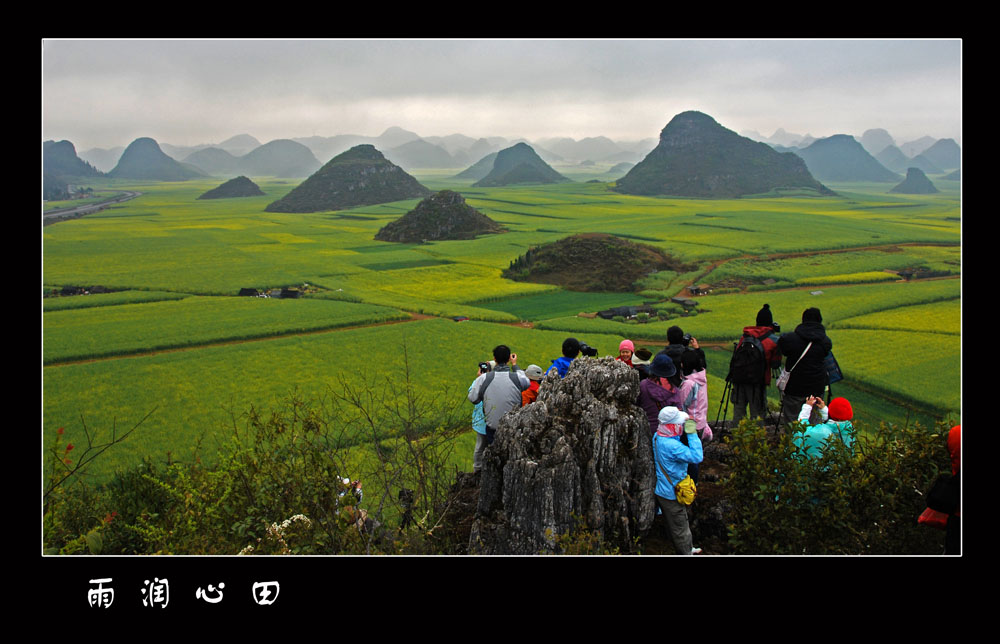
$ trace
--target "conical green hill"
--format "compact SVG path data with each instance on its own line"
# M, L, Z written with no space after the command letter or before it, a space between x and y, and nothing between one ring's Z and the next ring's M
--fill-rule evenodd
M264 210L272 212L295 212L302 213L332 210L339 210L429 196L432 192L399 167L389 161L373 145L363 144L354 147L335 157L282 198L268 205Z

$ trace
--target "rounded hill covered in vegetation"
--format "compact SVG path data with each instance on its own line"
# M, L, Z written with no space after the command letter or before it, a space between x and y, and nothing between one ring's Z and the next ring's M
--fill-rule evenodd
M266 194L253 181L244 176L239 176L224 183L219 186L204 193L197 198L200 199L212 199L246 197L259 196Z
M649 245L635 243L609 234L597 233L585 233L571 236L549 244L531 248L523 255L514 260L501 276L513 280L557 285L569 290L627 292L634 291L636 282L653 272L663 270L683 272L694 269L659 249Z
M571 180L558 173L542 160L530 146L522 142L498 152L489 173L473 185L477 187L494 187L526 183L541 184L570 182Z
M485 215L466 203L465 199L458 193L450 190L443 190L423 200L413 209L400 218L389 223L375 235L375 240L408 243L420 243L426 241L445 240L472 239L481 234L506 232L504 228Z
M375 147L369 144L361 144L335 157L282 198L268 205L265 210L269 212L284 212L305 213L329 210L339 210L429 196L432 192L401 168L387 160Z
M133 141L123 152L118 163L107 175L112 178L143 180L170 181L181 181L203 176L203 172L191 166L183 164L165 154L154 139L146 137L142 137Z
M814 178L801 158L792 153L781 153L766 145L741 136L717 123L712 117L697 111L689 111L676 115L662 130L658 146L618 181L613 189L618 192L637 195L663 195L705 198L737 198L742 196L768 193L781 188L805 188L827 196L833 193Z
M909 194L933 194L940 191L933 184L923 171L918 168L910 167L907 171L907 175L905 180L889 190L890 193Z

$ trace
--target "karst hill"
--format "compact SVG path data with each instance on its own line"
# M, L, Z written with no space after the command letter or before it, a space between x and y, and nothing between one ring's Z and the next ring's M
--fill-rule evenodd
M890 193L907 194L932 194L940 192L927 177L923 171L918 168L910 167L907 172L907 176L905 180L889 190Z
M197 198L200 199L211 199L234 198L260 196L266 194L253 181L244 176L239 176L224 183L219 186L204 193Z
M634 292L636 282L654 271L663 270L687 271L692 269L655 247L637 243L608 234L598 233L586 233L568 237L552 243L530 248L525 254L515 259L501 276L514 280L558 285L568 290Z
M796 152L804 161L812 175L823 181L848 181L894 182L899 181L900 176L888 169L872 156L852 135L840 134L817 140L809 146Z
M432 192L398 166L390 162L373 145L363 144L354 147L335 157L282 198L268 205L265 210L271 212L289 212L304 213L345 209L429 196Z
M142 137L133 141L123 152L116 166L106 175L112 178L165 181L182 181L198 177L205 176L203 172L191 166L180 163L163 152L155 140L147 137Z
M767 145L739 135L716 122L712 117L697 111L689 111L676 115L661 132L659 143L646 157L619 180L613 190L626 194L675 196L705 198L736 198L748 195L768 193L778 189L806 189L825 195L834 194L814 178L801 158L791 153L781 153Z
M542 184L570 182L571 180L558 173L540 158L533 148L523 142L497 152L490 173L472 185L478 187L493 187L517 184Z
M465 199L458 193L450 190L443 190L422 200L416 207L397 220L390 222L377 233L374 238L381 241L412 243L440 240L472 239L481 234L498 233L505 232L505 229L487 216L466 203Z
M91 164L83 160L77 155L75 147L70 141L64 140L58 142L50 140L43 143L43 173L58 177L99 177L104 175Z

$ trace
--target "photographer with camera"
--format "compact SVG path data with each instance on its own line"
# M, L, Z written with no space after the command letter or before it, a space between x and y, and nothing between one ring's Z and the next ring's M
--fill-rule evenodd
M590 357L596 357L598 352L593 348L584 343L579 342L577 339L571 337L564 340L562 347L562 357L552 360L552 364L546 373L551 372L554 368L559 374L560 378L564 378L572 361L580 354Z
M496 364L492 371L479 375L470 388L467 397L474 405L481 402L486 423L486 445L492 444L499 422L503 415L510 411L521 407L522 398L521 393L531 385L523 370L517 368L517 353L512 353L507 345L499 345L492 350Z
M741 339L735 344L727 379L731 387L731 400L734 406L733 421L738 424L746 415L748 406L750 418L764 419L767 410L766 399L766 389L770 384L773 370L781 366L781 353L777 346L779 326L775 324L768 304L764 304L756 317L756 325L744 327Z
M699 368L703 369L707 369L707 363L704 351L699 346L697 339L682 330L679 326L672 326L667 331L667 335L668 345L658 353L668 355L674 363L676 369L679 373L681 369L681 354L690 351L696 352L699 357Z

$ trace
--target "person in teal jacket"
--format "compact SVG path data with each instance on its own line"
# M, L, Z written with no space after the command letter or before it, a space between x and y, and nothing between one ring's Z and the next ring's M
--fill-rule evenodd
M808 448L807 455L812 458L819 458L831 436L835 436L851 450L855 440L855 432L852 424L853 412L851 405L847 399L842 397L834 398L827 407L821 397L809 396L803 404L797 420L803 424L803 432L795 434L794 440L800 448ZM810 415L814 410L818 413L822 422L815 424L809 424Z
M688 475L688 464L701 462L703 458L702 443L698 437L695 422L685 413L672 406L662 408L658 415L659 424L653 438L653 449L656 473L656 482L655 495L656 501L666 520L669 533L678 554L683 555L698 554L701 550L693 547L686 506L677 502L674 487ZM680 440L682 432L687 435L688 445L684 445Z

